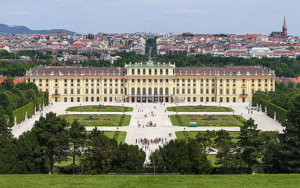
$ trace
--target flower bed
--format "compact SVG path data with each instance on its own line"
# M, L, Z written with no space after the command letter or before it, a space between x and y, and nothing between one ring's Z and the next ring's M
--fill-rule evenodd
M120 126L121 126L124 120L125 116L126 115L122 115L119 125Z
M187 139L187 143L189 141L187 132L185 130L183 133L185 137Z
M183 124L181 121L179 116L177 114L176 117L181 127Z
M234 115L235 118L242 123L245 122L243 120L238 117L240 116Z
M95 108L108 108L106 107L92 107Z
M63 119L68 115L65 115L61 118Z
M118 136L118 133L120 132L116 131L114 135L114 139L116 140Z
M100 118L83 118L86 120L98 120Z
M219 120L216 118L204 118L201 120Z

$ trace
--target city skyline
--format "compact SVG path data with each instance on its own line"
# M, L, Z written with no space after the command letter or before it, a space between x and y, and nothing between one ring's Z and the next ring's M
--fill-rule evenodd
M89 1L83 0L45 0L41 1L33 0L14 0L7 2L1 2L0 10L3 14L1 23L11 25L21 25L29 27L31 29L66 29L80 33L96 33L100 32L109 33L127 33L142 32L165 33L173 32L178 33L188 32L197 33L217 33L236 34L259 33L264 35L268 35L273 31L281 31L283 20L285 15L288 28L288 35L300 35L298 31L296 3L300 4L298 1L290 0L283 2L278 0L274 1L260 1L254 0L250 4L234 0L221 1L215 0L211 2L190 0L185 1L179 0L172 1L168 0L147 0L141 2L137 0L116 0L110 1L104 0L99 2L94 0ZM287 5L293 4L293 6Z

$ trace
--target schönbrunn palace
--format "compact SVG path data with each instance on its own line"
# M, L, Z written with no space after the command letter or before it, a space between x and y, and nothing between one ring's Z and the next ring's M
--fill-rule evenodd
M275 91L275 72L262 67L231 66L227 67L175 67L175 64L167 63L160 63L150 61L146 62L125 64L125 67L65 67L64 66L50 67L40 66L26 72L26 81L35 83L38 87L40 91L45 91L49 92L50 101L55 102L159 102L227 102L249 102L254 92L258 90L265 91Z

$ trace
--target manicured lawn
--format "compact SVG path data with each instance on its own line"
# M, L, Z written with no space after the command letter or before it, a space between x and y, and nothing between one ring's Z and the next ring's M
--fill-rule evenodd
M72 122L76 119L82 124L86 126L119 126L121 121L122 116L124 116L124 119L121 125L122 126L128 126L130 122L131 116L132 115L115 115L105 114L101 114L95 115L97 114L90 115L82 114L67 114L65 115L60 115L61 117L65 119L71 123ZM92 116L93 119L89 119L92 118L89 116Z
M157 187L172 188L177 187L181 188L202 187L207 188L211 187L226 188L231 188L235 187L242 188L246 187L255 188L280 188L284 187L293 188L299 188L300 174L269 174L247 175L51 175L45 174L43 175L0 175L1 187L13 188L20 187L36 188L45 187L73 188L82 187L82 188L89 187L98 187L113 188L117 187L128 188L150 188Z
M195 106L181 106L167 107L168 112L169 111L186 112L232 112L234 111L230 108L226 107L210 106L202 106L199 105Z
M125 137L126 139L127 132L121 131L117 131L120 132L118 134L118 136L116 140L119 144L121 142L124 143L125 141ZM114 138L114 136L116 132L116 131L104 131L104 135L110 138Z
M242 121L246 121L245 120L242 116L236 115L208 115L210 116L204 115L170 115L171 123L172 121L173 126L182 126L186 127L191 122L197 122L198 126L208 126L227 127L233 127L237 126L239 127L243 125ZM205 118L208 118L206 121Z
M93 105L91 106L78 106L70 107L65 111L70 111L81 112L79 111L86 112L125 112L123 111L128 112L133 111L133 109L132 107L120 106L106 106L100 105L102 106L97 105Z
M217 159L216 158L216 154L209 154L208 156L207 154L207 159L212 163L213 167L218 167L221 165L216 165L215 163Z

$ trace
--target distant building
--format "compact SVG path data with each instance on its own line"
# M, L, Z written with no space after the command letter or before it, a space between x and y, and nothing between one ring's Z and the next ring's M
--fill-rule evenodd
M49 33L49 37L50 36L58 38L61 38L63 36L68 36L68 33L59 31L55 32Z
M49 100L57 102L137 102L186 102L248 102L252 100L252 95L257 91L275 91L275 71L260 67L231 66L227 67L175 67L175 64L149 61L147 62L125 64L125 67L45 67L41 66L26 72L26 81L35 83L40 91L45 91L49 92Z
M186 55L190 53L190 50L182 49L174 49L166 51L166 54L182 54Z
M283 22L282 32L272 32L269 36L269 37L280 38L287 37L287 29L286 20L284 17L284 24Z

